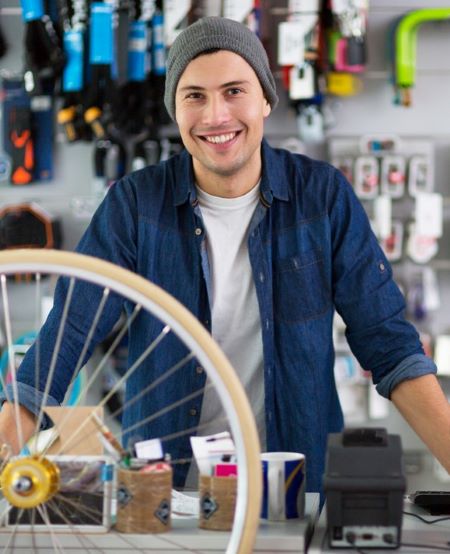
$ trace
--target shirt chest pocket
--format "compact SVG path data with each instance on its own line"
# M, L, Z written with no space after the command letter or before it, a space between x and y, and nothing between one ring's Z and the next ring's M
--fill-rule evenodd
M296 323L317 317L327 311L331 305L331 289L322 252L308 251L277 260L274 265L274 316L275 320L291 323Z

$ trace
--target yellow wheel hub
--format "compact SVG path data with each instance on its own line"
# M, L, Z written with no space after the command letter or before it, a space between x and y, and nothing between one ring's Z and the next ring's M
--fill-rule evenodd
M3 494L10 504L18 508L29 509L37 506L48 501L57 491L59 487L59 470L57 466L46 458L41 458L38 456L32 456L9 460L0 477L0 485Z

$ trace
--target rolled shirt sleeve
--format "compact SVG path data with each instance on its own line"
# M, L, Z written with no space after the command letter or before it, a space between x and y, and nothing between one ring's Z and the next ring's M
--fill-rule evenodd
M429 374L437 374L437 368L434 362L427 356L423 354L413 354L400 362L395 368L382 378L376 386L378 393L382 396L389 399L394 388L403 381L415 378Z
M346 324L346 337L352 351L364 369L371 372L374 384L381 395L390 398L391 392L400 382L430 373L436 373L436 367L432 360L425 355L417 330L405 317L405 300L394 280L392 269L372 230L366 213L351 186L339 172L336 172L331 190L329 207L332 230L333 268L333 294L336 308Z
M25 383L17 382L18 403L26 408L37 418L39 414L44 397L44 393ZM2 404L8 400L13 403L15 400L12 384L8 384L6 387L6 394L4 390L0 394L0 403ZM53 426L53 422L49 416L44 412L40 426L40 430L44 430ZM60 406L59 402L51 396L47 394L46 402L46 406Z

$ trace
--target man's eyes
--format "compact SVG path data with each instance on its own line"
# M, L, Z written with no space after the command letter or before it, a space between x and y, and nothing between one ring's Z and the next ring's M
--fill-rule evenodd
M232 95L237 95L244 91L242 89L235 87L227 90L228 94L234 96Z
M203 99L205 95L199 92L191 92L186 94L185 98L189 100L194 100ZM226 90L225 94L229 96L235 96L240 94L244 91L240 88L234 87L233 88L227 89Z
M187 100L188 99L197 99L202 98L202 94L197 92L193 92L186 95Z

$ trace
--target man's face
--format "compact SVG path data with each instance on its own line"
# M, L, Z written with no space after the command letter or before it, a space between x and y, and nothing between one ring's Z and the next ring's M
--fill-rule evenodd
M264 97L262 87L252 67L240 56L232 52L223 50L212 54L203 55L191 61L186 68L179 81L176 93L176 119L184 145L193 157L194 171L201 187L210 181L217 182L237 181L232 177L252 178L259 175L261 167L260 146L263 134L263 122L270 112L270 106ZM223 192L223 196L238 196L243 191L216 191L216 195ZM247 183L250 188L257 183Z

